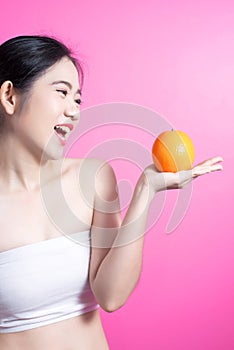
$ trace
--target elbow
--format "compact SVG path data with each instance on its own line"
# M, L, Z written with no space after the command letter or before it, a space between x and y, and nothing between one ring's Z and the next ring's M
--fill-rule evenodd
M115 311L121 308L125 305L133 290L132 288L127 294L125 289L124 293L118 293L118 296L116 295L111 298L110 298L107 300L103 300L103 302L99 304L104 311L110 313Z
M121 308L125 305L126 301L118 302L114 301L110 301L110 302L103 304L105 305L100 305L102 309L106 312L111 313Z

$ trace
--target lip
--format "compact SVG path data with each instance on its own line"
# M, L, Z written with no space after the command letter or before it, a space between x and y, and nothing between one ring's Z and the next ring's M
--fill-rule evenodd
M60 135L55 132L54 133L59 140L63 147L66 143L66 140L61 137Z
M73 130L74 126L74 125L69 123L65 123L63 124L57 124L54 126L65 126L69 128L71 132Z

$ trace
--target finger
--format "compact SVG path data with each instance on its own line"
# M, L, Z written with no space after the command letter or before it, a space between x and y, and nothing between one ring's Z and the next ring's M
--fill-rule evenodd
M221 156L217 156L217 157L210 158L198 164L197 165L197 166L204 165L211 165L216 164L223 161L223 158Z
M214 166L213 164L211 171L216 171L223 170L223 166L220 164L215 164Z
M193 168L193 177L199 176L204 174L212 172L217 171L223 170L223 168L221 164L215 164L211 166L201 166Z
M219 156L215 156L217 157L213 157L210 159L216 162L216 163L219 162L223 161L223 157Z

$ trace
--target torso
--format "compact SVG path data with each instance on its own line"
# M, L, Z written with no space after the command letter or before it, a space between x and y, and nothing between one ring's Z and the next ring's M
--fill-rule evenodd
M94 159L88 159L84 162L78 159L65 159L59 177L55 174L54 178L37 193L2 194L0 190L0 225L1 229L0 236L0 252L6 251L14 248L61 236L64 233L80 232L90 229L92 221L93 211L94 185L93 181L96 167L99 163ZM95 310L85 314L71 318L67 320L21 332L0 334L0 350L49 350L53 349L60 350L109 350L102 326L99 311ZM82 169L81 173L78 169Z

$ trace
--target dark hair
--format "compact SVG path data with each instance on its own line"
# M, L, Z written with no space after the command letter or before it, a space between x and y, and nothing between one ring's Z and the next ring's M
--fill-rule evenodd
M14 87L24 94L29 92L31 87L35 81L49 69L53 65L61 59L66 56L73 62L79 74L80 84L82 89L84 77L83 70L79 61L71 55L73 55L72 51L61 42L49 36L33 35L29 36L19 36L9 39L0 46L0 87L4 81L10 80L13 84Z

